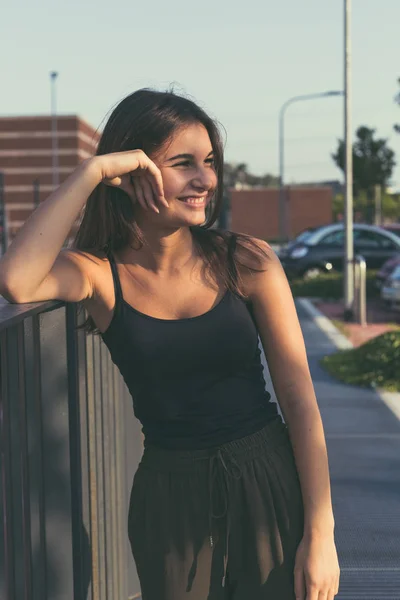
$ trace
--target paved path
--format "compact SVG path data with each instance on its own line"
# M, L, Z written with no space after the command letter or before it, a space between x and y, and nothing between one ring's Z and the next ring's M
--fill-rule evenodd
M322 332L302 306L297 307L305 339L311 371L322 416L327 441L336 529L335 535L341 569L341 585L337 600L400 600L400 421L373 390L340 384L321 369L318 363L321 356L337 350L326 334Z

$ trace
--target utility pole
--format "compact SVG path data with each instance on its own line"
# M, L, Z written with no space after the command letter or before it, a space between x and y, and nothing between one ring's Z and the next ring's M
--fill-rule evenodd
M383 218L382 215L382 189L381 185L375 185L374 192L375 216L374 221L375 225L379 225L378 226L382 225Z
M345 134L345 208L344 212L345 222L345 246L344 269L344 319L348 321L352 320L354 315L354 255L353 232L353 170L351 104L352 97L351 92L352 75L351 70L351 0L344 0L344 87L345 91L344 102L345 124L344 122Z
M58 72L50 72L51 90L51 119L52 141L52 181L54 189L58 187L59 183L58 153L57 123L57 116L56 93L56 81L58 76Z

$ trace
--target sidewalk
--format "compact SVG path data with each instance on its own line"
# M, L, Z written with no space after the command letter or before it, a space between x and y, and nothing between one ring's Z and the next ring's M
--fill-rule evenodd
M341 570L341 584L337 600L400 600L400 420L388 407L376 391L343 384L332 378L321 369L318 362L323 355L336 352L337 339L331 334L325 333L301 303L296 304L306 344L311 372L324 425L328 449L335 521L335 535ZM266 370L268 389L273 389ZM394 401L400 400L397 394Z

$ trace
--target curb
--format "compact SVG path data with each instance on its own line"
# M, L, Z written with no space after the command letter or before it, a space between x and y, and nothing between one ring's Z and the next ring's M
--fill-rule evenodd
M317 327L323 331L336 347L341 350L354 348L353 344L334 326L331 320L320 312L308 298L296 298L297 301L307 313L311 316ZM400 421L400 392L391 392L375 389L377 395L386 405Z
M335 327L330 319L321 313L308 298L296 298L303 308L313 319L316 324L327 336L338 349L350 349L354 347L350 340Z
M400 421L400 392L391 392L380 390L376 390L379 397L394 414Z

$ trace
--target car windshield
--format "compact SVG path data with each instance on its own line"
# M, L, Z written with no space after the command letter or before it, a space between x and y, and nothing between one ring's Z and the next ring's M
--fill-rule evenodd
M295 243L304 242L315 232L316 228L310 228L302 232L293 240L292 239L292 243Z
M394 270L390 277L393 280L400 280L400 265L398 265Z
M400 248L399 244L400 238L387 230L379 229L375 227L359 225L355 224L353 230L354 243L364 247L384 248L398 251ZM332 226L325 226L317 229L311 232L307 240L307 245L316 246L320 244L327 245L331 245L344 247L345 241L345 229L343 225L336 225Z
M399 237L400 237L400 228L393 227L387 226L389 227L385 227L385 230L390 232L394 234Z
M305 241L309 238L312 232L311 230L307 230L309 231L302 232L296 239L296 241L304 242Z

